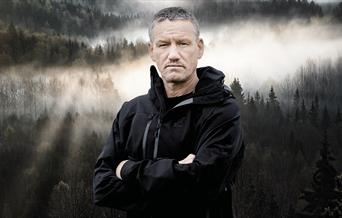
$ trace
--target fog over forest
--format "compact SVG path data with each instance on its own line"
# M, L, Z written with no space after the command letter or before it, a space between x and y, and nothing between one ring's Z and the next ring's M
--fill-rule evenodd
M226 81L230 82L235 78L239 78L245 89L255 91L259 89L268 90L270 83L281 82L287 75L291 76L297 72L299 68L309 60L320 61L330 61L335 62L337 58L342 56L342 29L337 25L333 25L320 20L314 20L308 24L300 20L294 20L290 22L279 23L251 20L233 23L233 24L208 27L204 25L201 29L201 36L204 40L206 46L204 56L199 62L199 66L211 65L223 71L227 77ZM142 27L133 24L127 27L114 32L101 35L90 42L93 44L105 43L108 37L114 37L118 38L123 37L132 42L139 41L148 42L147 27ZM139 67L139 72L135 72L135 77L146 81L148 78L148 67L144 67L146 71L141 72L144 68ZM138 94L142 94L141 90L147 90L150 85L145 83L141 85L128 96L132 97ZM146 66L153 63L146 60ZM132 72L127 72L127 74L132 74ZM123 92L127 93L127 89Z
M342 3L338 1L277 0L273 1L185 0L160 1L156 0L22 0L0 0L0 161L0 217L8 218L21 217L105 217L117 218L126 216L123 211L97 207L92 204L91 185L95 161L104 144L113 121L123 102L146 93L150 87L149 68L153 63L148 55L148 27L152 14L162 7L181 5L193 11L199 20L201 35L205 44L205 51L198 67L210 65L224 72L226 76L225 83L229 85L241 109L242 123L246 136L247 148L245 161L238 176L233 197L237 218L259 218L342 217ZM326 177L331 183L321 179Z
M258 90L266 95L271 85L276 87L286 79L291 78L298 73L301 68L311 61L319 63L329 63L334 64L342 55L342 29L336 25L327 23L319 19L306 23L301 20L292 20L291 22L275 23L271 21L266 22L252 19L226 25L212 26L202 26L201 31L201 36L204 40L205 44L204 56L199 61L199 67L210 65L224 72L226 76L225 84L230 84L235 78L239 79L246 92L252 93ZM95 68L91 68L75 66L68 68L62 67L39 69L42 76L52 75L66 82L67 87L74 87L73 83L82 78L86 81L93 81L94 72L109 76L122 101L117 102L118 106L123 102L147 92L150 86L149 67L153 63L148 56L147 49L142 57L127 60L123 58L115 64L108 63ZM105 34L101 34L95 38L89 40L92 48L101 45L105 47L108 40L124 38L134 45L137 41L148 44L147 26L143 27L136 25L128 25L124 28ZM21 72L21 68L16 69L12 67L2 72L2 76L7 76L7 71L11 75L16 71ZM77 101L84 101L81 93L77 93L78 97L74 101L66 100L62 100L63 104L73 103ZM88 104L82 104L88 109L94 106L89 93L85 93L84 98L89 98ZM73 96L73 90L65 89L63 96ZM25 65L24 71L36 71ZM66 80L62 78L74 75ZM22 75L30 75L23 72Z

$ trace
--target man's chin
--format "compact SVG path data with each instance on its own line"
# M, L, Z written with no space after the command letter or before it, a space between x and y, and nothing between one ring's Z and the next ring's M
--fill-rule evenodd
M173 79L177 79L175 80L180 79L181 79L181 77L184 73L181 71L177 71L174 70L170 71L164 72L164 77L168 80Z
M182 75L184 72L184 68L180 67L173 67L171 68L166 68L166 72L164 73L169 74L173 74L173 73L177 74L181 73Z
M168 83L172 83L179 84L186 82L186 79L185 78L173 77L168 77L170 78L166 78L166 82Z

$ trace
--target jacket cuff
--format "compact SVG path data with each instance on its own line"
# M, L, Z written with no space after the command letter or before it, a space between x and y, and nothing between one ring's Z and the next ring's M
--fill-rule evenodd
M127 180L127 178L134 168L134 166L136 163L135 161L129 160L125 162L121 169L120 176L121 174L122 180Z

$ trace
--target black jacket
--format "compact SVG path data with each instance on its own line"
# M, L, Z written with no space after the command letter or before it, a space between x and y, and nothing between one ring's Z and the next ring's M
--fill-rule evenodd
M186 99L167 111L165 107L165 90L162 80L159 76L155 67L151 65L151 87L146 95L139 96L123 104L113 123L108 140L96 162L93 183L93 195L95 205L115 208L127 211L127 218L157 217L164 218L170 217L225 218L233 217L231 197L231 185L243 158L245 148L240 120L240 111L234 97L224 83L224 73L211 67L197 68L198 82L191 98ZM196 159L190 164L179 164L178 161L183 159L190 153L196 154ZM116 166L124 159L130 160L124 164L121 172L122 180L116 177L115 172Z

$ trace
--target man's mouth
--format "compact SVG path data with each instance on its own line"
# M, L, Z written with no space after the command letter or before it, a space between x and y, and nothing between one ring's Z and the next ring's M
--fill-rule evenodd
M180 67L184 68L184 66L182 65L167 65L166 68L173 67Z

